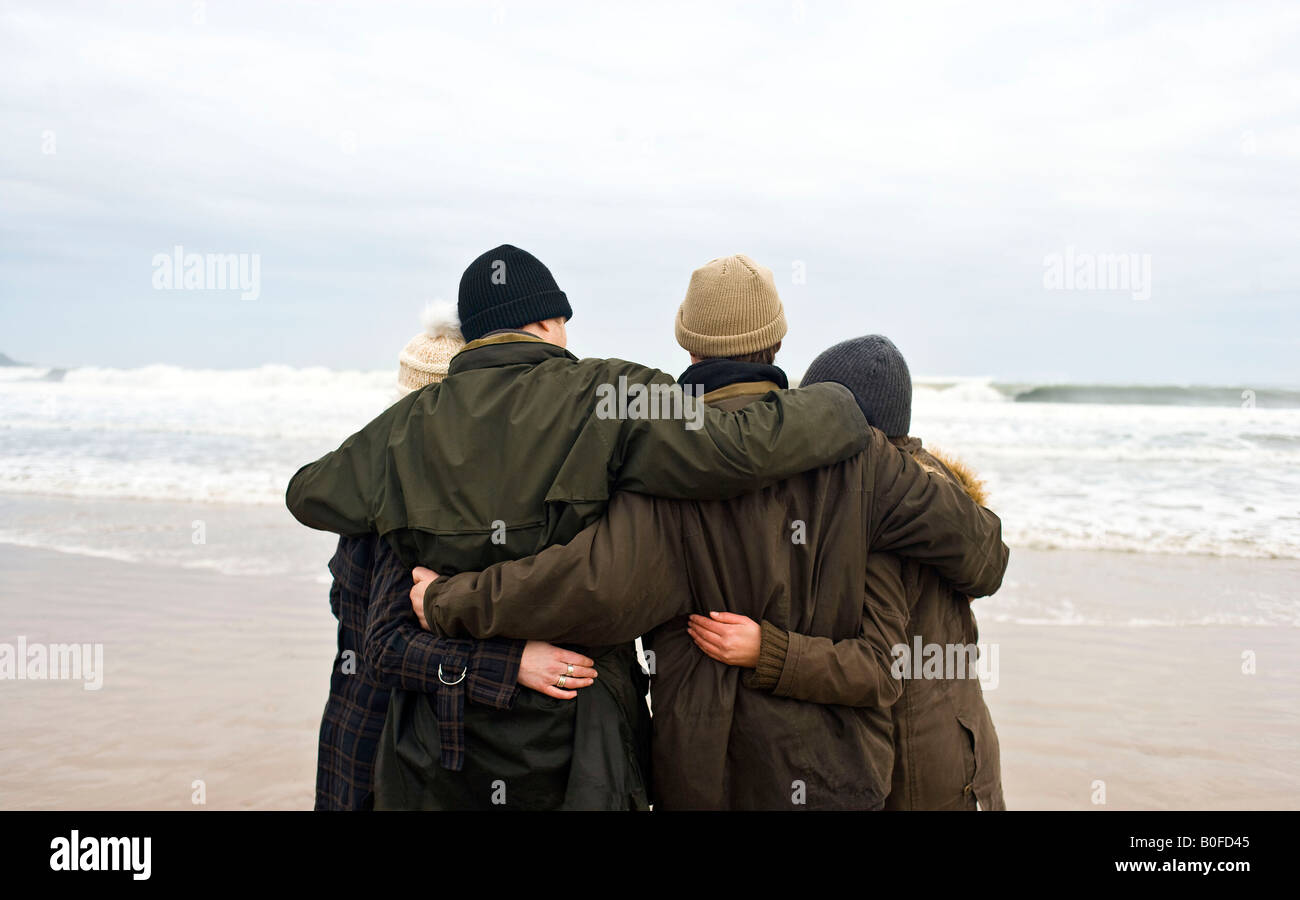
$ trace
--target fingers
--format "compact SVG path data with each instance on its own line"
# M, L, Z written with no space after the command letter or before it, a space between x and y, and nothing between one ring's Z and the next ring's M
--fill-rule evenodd
M559 676L552 676L545 683L541 683L539 677L531 677L524 682L524 686L543 694L558 699L572 699L576 698L578 690L591 686L595 680L591 678L581 678L565 676L564 688L559 687L555 682L559 681Z
M590 666L585 666L556 662L545 665L545 677L552 681L556 681L561 677L566 678L566 685L571 684L580 679L585 679L589 680L598 677L598 673L596 669Z
M697 642L697 648L706 656L711 659L724 665L732 665L732 661L730 657L712 648L702 645Z
M567 667L559 670L551 670L544 673L539 673L539 678L545 679L547 684L565 690L576 690L593 685L598 673L595 669L575 666L572 675L567 671Z
M565 684L572 684L575 679L593 679L599 676L594 666L594 660L577 653L556 647L554 655L556 666L554 678L565 676L567 680Z
M752 623L753 619L739 614L722 611L711 611L710 616L714 621L730 624L741 624Z
M726 663L729 661L724 656L721 650L717 649L713 646L705 643L699 638L691 635L698 649L711 658L720 662Z
M700 616L693 615L689 617L689 626L697 629L720 637L726 634L735 627L733 623L724 623Z
M439 577L437 573L425 567L415 567L412 571L412 577L415 582L433 580Z
M594 660L577 653L556 647L555 659L564 665L571 665L589 668L594 667Z
M689 626L688 627L688 632L692 638L702 649L709 648L719 654L725 654L727 649L725 643L717 636L709 632Z

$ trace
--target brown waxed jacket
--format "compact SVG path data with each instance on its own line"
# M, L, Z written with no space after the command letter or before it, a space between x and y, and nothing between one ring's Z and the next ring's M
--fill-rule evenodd
M891 792L885 808L934 810L975 809L1004 810L999 740L983 695L981 682L973 665L977 657L978 630L968 597L949 583L933 569L908 559L899 563L909 606L908 641L909 655L900 668L909 673L900 700L893 706L895 758ZM967 467L936 452L927 452L916 437L892 440L928 470L941 472L959 484L981 506L986 500L983 487ZM943 677L931 677L924 658L933 655L935 647L957 663L953 671L940 670ZM966 654L948 652L949 648L966 648ZM918 644L921 648L921 662L916 660Z
M654 799L660 809L881 808L890 789L893 754L890 706L902 689L891 673L891 647L905 639L906 596L898 586L891 597L869 589L868 552L889 551L924 562L968 594L982 596L998 589L1008 559L999 521L943 476L926 470L873 429L865 451L841 463L817 469L730 501L675 501L622 492L613 497L605 517L569 542L528 558L436 580L424 596L429 626L450 636L512 636L573 643L614 643L645 634L652 661ZM877 663L873 677L849 685L847 672L825 674L829 691L857 689L859 705L811 702L743 684L743 670L716 662L699 651L686 633L681 615L727 609L788 631L834 642L872 633ZM736 401L744 394L730 389L726 397L705 397L706 402Z
M966 810L1005 810L1000 777L999 743L978 676L978 632L968 596L956 590L932 568L892 553L872 553L868 559L868 591L882 597L905 596L908 619L903 653L890 649L895 661L893 675L902 693L891 709L895 752L892 785L885 809ZM864 628L863 635L840 641L783 630L769 621L763 621L758 667L745 676L747 685L797 699L852 705L875 704L870 687L878 677L879 639ZM889 440L929 471L938 472L961 486L976 503L985 505L983 486L965 465L924 449L920 438L904 437ZM951 672L928 660L952 659Z

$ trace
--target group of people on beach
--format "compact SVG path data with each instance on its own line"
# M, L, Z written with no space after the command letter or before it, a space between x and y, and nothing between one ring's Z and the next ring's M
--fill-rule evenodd
M788 327L772 272L743 254L716 259L694 271L675 320L675 338L691 359L679 378L621 359L579 359L566 349L571 304L546 266L524 250L504 244L475 258L462 275L455 313L434 318L399 354L399 400L333 451L298 471L287 486L287 506L302 524L341 535L330 568L339 643L320 732L317 809L1003 809L998 741L974 667L916 666L906 656L924 645L971 653L979 641L970 601L998 590L1009 558L1000 527L970 469L929 449L910 433L912 384L906 361L891 341L877 334L845 340L819 354L794 390L775 361Z

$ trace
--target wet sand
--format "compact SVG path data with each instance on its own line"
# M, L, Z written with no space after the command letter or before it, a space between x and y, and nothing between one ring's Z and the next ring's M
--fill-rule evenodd
M1300 809L1300 632L1293 611L1300 598L1300 561L1239 559L1098 552L1013 550L1011 566L1000 595L975 602L981 641L999 644L999 684L985 695L1001 739L1004 789L1009 807L1025 809ZM1076 612L1071 619L1104 624L1021 624L1005 621L1008 611L1024 609L1026 597L1048 597ZM1277 609L1270 625L1150 624L1154 622L1201 622L1235 618L1225 613L1206 615L1206 607L1227 611ZM1104 781L1105 804L1094 803L1094 781ZM1254 660L1254 675L1243 672L1248 651Z
M1000 644L1000 684L985 695L1000 736L1004 788L1010 809L1300 809L1300 675L1297 664L1300 639L1292 632L1211 626L1175 628L1110 628L1007 625L983 628L982 639ZM1242 674L1243 650L1256 652L1257 674ZM1097 781L1104 782L1104 804L1094 803Z
M204 781L207 809L292 809L312 806L317 732L335 639L325 586L300 579L231 575L0 545L0 642L103 643L103 689L87 692L79 681L0 681L0 809L194 809L192 782ZM1103 592L1122 609L1126 594L1195 584L1203 591L1230 593L1254 584L1278 591L1300 582L1300 562L1017 551L1005 601L981 614L981 640L998 646L998 686L986 694L1001 738L1004 783L1009 807L1025 809L1300 809L1300 628L1212 625L1018 624L997 611L1015 607L1017 591ZM1242 651L1255 653L1256 674L1242 674ZM1095 781L1105 781L1105 805L1094 803Z
M207 809L299 809L312 807L317 733L333 654L334 628L325 587L298 580L242 576L124 562L0 545L0 641L103 643L103 688L90 692L74 681L0 681L0 715L4 737L0 744L0 809L194 809L192 782L204 781Z

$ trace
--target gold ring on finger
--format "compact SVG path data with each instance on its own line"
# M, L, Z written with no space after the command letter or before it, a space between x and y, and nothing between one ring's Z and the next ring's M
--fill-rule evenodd
M560 675L555 685L559 688L564 688L567 680L567 675Z

